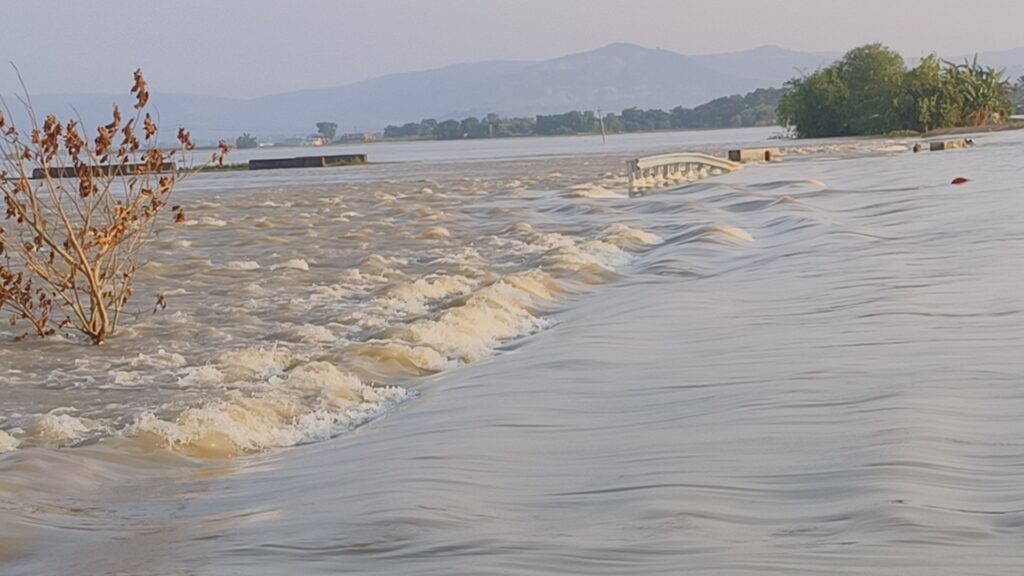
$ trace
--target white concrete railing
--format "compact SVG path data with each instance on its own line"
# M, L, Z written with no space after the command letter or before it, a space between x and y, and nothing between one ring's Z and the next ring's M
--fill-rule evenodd
M643 192L654 188L675 185L737 170L743 166L741 164L703 153L675 153L644 157L627 161L630 196L636 196Z

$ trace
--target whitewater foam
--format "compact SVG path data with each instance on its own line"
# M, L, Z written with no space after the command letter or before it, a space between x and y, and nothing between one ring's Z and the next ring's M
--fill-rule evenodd
M286 261L282 263L271 265L270 270L275 271L280 269L289 270L309 271L309 265L306 260L299 258L294 258Z
M662 238L655 234L634 228L622 223L616 223L607 227L604 231L605 240L621 248L626 248L636 246L651 246L659 244L663 242Z
M398 333L414 343L429 346L453 361L472 362L488 355L497 343L533 332L544 325L544 321L533 313L542 305L555 300L556 283L550 276L538 271L507 277L476 291L461 305L446 309L438 318L418 321L399 329Z
M406 397L406 391L399 387L374 387L361 382L357 377L326 362L316 361L298 365L287 373L269 378L264 389L250 395L238 390L229 390L222 400L185 410L172 419L162 419L152 412L147 412L138 417L128 431L130 435L164 444L192 455L222 457L280 447L285 447L328 438L363 423Z
M178 385L182 387L191 387L195 386L202 387L212 387L224 383L225 379L224 373L214 366L206 365L187 369L187 373L178 380Z
M411 313L421 313L426 311L428 302L434 300L438 300L468 293L472 290L476 283L468 278L456 275L438 275L419 279L411 283L397 286L387 291L386 296L378 300L379 304L396 312Z
M373 361L376 368L386 372L392 372L396 371L401 374L416 375L439 372L449 367L451 363L446 357L433 348L426 346L415 346L403 342L393 341L374 340L362 345L354 346L350 352L355 356Z
M336 341L337 337L331 330L323 326L304 324L295 327L289 330L289 335L294 338L302 342L308 342L327 343Z
M447 228L440 226L430 228L421 236L425 239L435 240L446 239L451 237L451 232Z
M20 441L15 438L3 430L0 430L0 454L13 451L20 445Z
M254 348L250 347L234 350L221 354L215 361L216 368L224 374L225 382L231 383L243 381L259 380L281 375L286 368L304 359L283 347L263 348Z
M178 353L168 352L161 347L156 353L150 354L145 354L141 353L131 360L130 365L135 368L179 368L185 366L187 362L184 356Z
M59 447L72 445L90 436L97 428L96 424L88 419L76 417L66 413L59 413L55 411L50 413L36 416L28 429L28 433L34 442L49 446Z
M706 228L706 232L723 237L729 238L735 240L745 243L750 243L754 242L754 237L749 231L735 226L727 225L714 225Z
M255 261L247 260L249 261L227 261L223 267L229 270L248 271L256 270L260 269L260 264Z
M595 199L618 198L626 198L627 195L610 189L598 184L587 183L589 184L583 184L575 185L568 188L564 196L568 198L582 198Z

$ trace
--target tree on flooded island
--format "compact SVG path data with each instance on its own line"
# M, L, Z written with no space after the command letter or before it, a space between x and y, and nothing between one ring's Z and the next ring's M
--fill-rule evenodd
M175 223L185 222L184 209L168 204L174 187L187 174L194 145L189 132L182 128L177 131L178 150L163 150L157 142L158 126L148 110L149 89L140 69L135 72L131 93L135 96L134 113L124 118L118 105L113 106L111 123L98 127L93 142L76 119L63 123L51 114L39 125L28 95L21 99L32 122L25 136L0 112L0 192L7 211L0 223L0 310L11 312L10 324L27 321L39 337L51 336L65 329L79 332L95 344L102 344L114 333L134 291L134 276L144 262L143 250L153 238L158 216L169 207ZM222 165L228 146L223 140L209 162ZM167 307L163 293L157 295L155 309ZM175 159L185 156L186 169L180 168Z
M316 124L317 132L325 139L329 142L333 141L337 133L337 123L331 122L318 122Z
M976 58L959 65L941 60L933 54L923 59L915 68L908 70L900 54L880 44L871 44L850 50L836 63L788 82L777 109L778 119L800 137L818 137L872 135L903 131L924 132L939 128L982 125L1003 122L1013 112L1012 89L1002 70L979 65Z
M247 149L256 148L258 145L257 139L253 136L246 132L237 138L236 137L235 146L238 149Z

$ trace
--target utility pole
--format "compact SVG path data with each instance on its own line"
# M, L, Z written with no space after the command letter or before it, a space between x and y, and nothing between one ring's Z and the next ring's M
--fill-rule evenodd
M606 144L606 135L605 126L603 118L602 111L600 107L598 107L597 112L601 129L602 139L602 144Z

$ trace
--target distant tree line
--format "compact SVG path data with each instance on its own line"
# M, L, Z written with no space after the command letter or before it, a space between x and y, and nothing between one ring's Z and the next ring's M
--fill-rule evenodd
M619 114L609 113L602 118L593 111L570 111L562 114L540 115L530 118L505 118L493 113L482 118L468 117L462 120L447 120L439 122L433 119L387 126L383 134L384 138L425 139L447 140L469 138L498 138L520 136L568 135L600 132L602 119L607 133L741 127L771 125L776 124L776 108L782 95L782 89L769 88L756 90L743 96L737 95L719 98L691 109L679 106L670 110L629 108Z
M957 64L942 60L933 54L925 58L914 68L908 70L900 54L880 44L871 44L853 49L832 65L788 82L777 109L778 119L801 137L817 137L871 135L903 131L925 132L939 128L974 126L1003 121L1014 111L1014 93L1021 94L1004 76L1003 70L980 66L976 61Z

